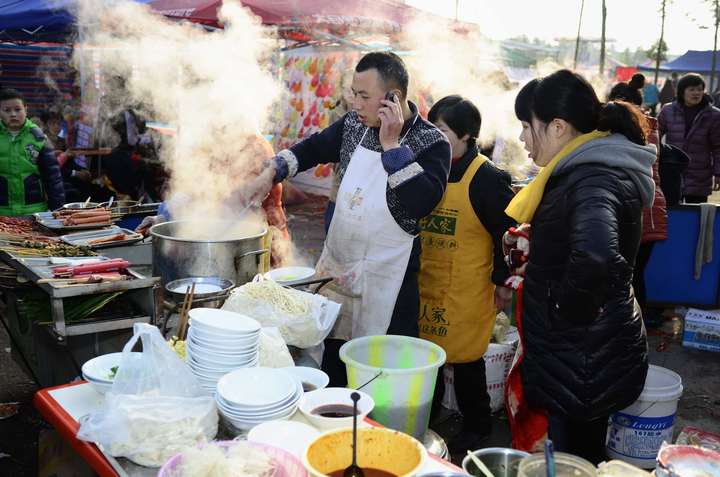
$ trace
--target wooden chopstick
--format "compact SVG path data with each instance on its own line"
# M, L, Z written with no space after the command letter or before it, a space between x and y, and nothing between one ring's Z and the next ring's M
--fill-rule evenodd
M179 339L185 341L188 329L188 318L189 312L192 307L196 284L192 282L189 293L186 293L185 298L181 312L178 334Z

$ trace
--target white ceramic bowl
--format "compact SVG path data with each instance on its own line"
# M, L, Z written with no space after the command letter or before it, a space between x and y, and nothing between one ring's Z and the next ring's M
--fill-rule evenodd
M296 391L298 384L297 380L281 369L261 367L254 368L244 368L236 370L222 377L218 383L218 393L228 402L237 406L251 408L263 408L277 404L289 398Z
M291 266L289 267L283 267L272 270L268 272L264 275L265 278L272 280L282 285L288 286L305 281L314 276L316 272L315 268Z
M257 351L242 357L223 360L216 360L201 353L189 352L188 355L192 361L201 366L212 369L229 369L240 368L247 364L257 361L258 357Z
M299 457L301 457L308 445L319 436L319 432L311 426L300 422L290 421L270 421L258 425L251 429L247 437L248 442L264 444L283 449Z
M283 408L273 412L253 414L238 413L228 408L221 404L217 403L218 410L229 418L249 422L263 422L281 418L293 412L297 407L297 402L296 402Z
M83 375L83 377L91 386L95 391L101 394L104 394L110 391L112 387L112 382L103 382L90 379L87 376Z
M310 392L319 389L326 388L329 383L329 378L326 373L319 369L308 367L299 367L291 367L281 368L291 374L300 380L303 386L303 392Z
M191 320L191 326L194 326L203 331L213 333L221 333L254 334L259 333L261 327L260 323L251 318L241 314L219 309L209 308L196 308L190 310L189 315Z
M352 427L353 416L338 418L321 416L312 412L321 407L329 405L343 405L352 408L353 402L349 395L354 392L358 392L361 396L358 402L358 421L361 422L373 409L375 404L373 399L367 394L361 391L345 388L325 388L305 393L301 399L299 405L299 409L309 422L317 428L325 430L347 427Z
M227 359L247 358L248 355L252 355L259 350L259 345L253 346L255 347L241 349L236 352L234 352L229 349L224 349L222 350L196 344L192 341L187 341L186 348L191 353L197 356L201 355L209 359L225 361Z
M296 383L296 387L293 393L281 402L276 403L265 406L250 406L250 407L238 405L223 398L221 394L217 392L216 399L216 403L224 408L241 417L248 417L280 413L290 407L297 405L303 393L300 383Z
M222 345L247 343L255 341L259 339L259 333L240 334L228 332L222 334L218 333L209 332L198 326L189 326L188 333L198 340L215 344Z
M83 375L88 379L100 382L106 382L112 384L114 377L111 377L113 367L119 367L121 363L123 354L120 352L103 355L93 358L84 363L81 370ZM131 353L131 357L138 359L141 357L141 353Z

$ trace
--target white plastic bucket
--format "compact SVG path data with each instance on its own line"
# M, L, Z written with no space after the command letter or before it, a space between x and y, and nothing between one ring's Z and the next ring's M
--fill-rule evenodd
M349 388L356 388L368 383L362 390L371 396L376 403L370 417L387 427L404 432L420 439L427 430L437 375L438 368L444 364L446 357L444 350L432 342L417 338L393 335L356 338L344 344L339 351L341 360L345 363Z
M663 442L672 442L674 424L678 401L683 392L682 379L676 372L657 366L650 365L643 391L636 402L627 408L612 415L607 438L607 452L610 457L624 461L641 468L654 468L657 454Z

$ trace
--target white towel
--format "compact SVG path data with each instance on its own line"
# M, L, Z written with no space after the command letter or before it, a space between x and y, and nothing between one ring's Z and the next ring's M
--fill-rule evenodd
M713 246L714 224L717 207L716 205L706 203L700 205L700 225L698 238L696 248L694 276L694 280L699 280L702 273L702 267L706 264L711 262L713 258Z

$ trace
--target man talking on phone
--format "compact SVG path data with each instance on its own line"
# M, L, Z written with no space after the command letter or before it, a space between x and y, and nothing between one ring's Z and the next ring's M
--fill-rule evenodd
M322 131L277 154L273 161L276 183L321 163L336 163L335 206L322 254L316 267L318 274L335 278L321 293L342 304L341 313L325 346L322 368L330 375L332 386L345 386L345 367L338 357L338 349L345 341L362 336L389 334L418 336L419 297L417 277L420 264L419 220L429 214L443 197L450 168L451 152L449 142L438 129L418 115L417 107L407 99L409 74L401 58L390 52L373 52L364 56L356 66L352 83L352 111Z

